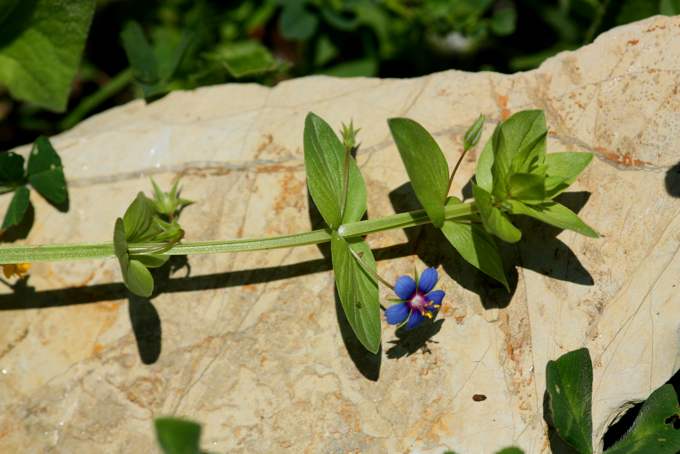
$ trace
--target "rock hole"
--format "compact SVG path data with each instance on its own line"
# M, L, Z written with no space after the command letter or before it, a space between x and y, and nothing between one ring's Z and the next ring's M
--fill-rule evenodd
M606 450L620 440L632 426L639 413L643 403L637 403L628 409L618 421L611 425L609 427L605 433L603 438L604 444L604 450Z

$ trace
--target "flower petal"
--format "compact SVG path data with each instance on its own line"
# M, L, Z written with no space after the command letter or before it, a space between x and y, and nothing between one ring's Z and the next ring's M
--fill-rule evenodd
M441 305L443 299L446 293L442 290L436 290L431 292L426 295L426 300L429 301L433 302L433 305ZM438 309L431 306L432 310Z
M438 280L438 274L435 268L430 267L425 270L421 275L418 284L418 288L421 292L426 293L430 292L436 284Z
M406 303L398 303L390 306L385 310L385 316L388 323L391 324L396 325L401 323L407 318L409 313L409 309Z
M412 312L408 321L405 328L406 330L410 330L416 327L421 324L424 319L424 317L417 311L412 311Z
M403 275L398 278L395 284L395 292L401 299L405 300L409 300L413 297L416 290L416 284L414 280L409 276Z

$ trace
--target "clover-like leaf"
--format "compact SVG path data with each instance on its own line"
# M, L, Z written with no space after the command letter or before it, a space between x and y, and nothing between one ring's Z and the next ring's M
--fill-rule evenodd
M546 383L548 396L549 420L559 437L576 450L580 454L592 454L592 423L591 410L593 373L590 355L587 349L583 348L578 350L566 353L556 360L548 362L546 370Z
M343 223L357 221L361 219L366 210L366 188L362 177L354 158L349 157L349 171L344 213L342 205L343 201L345 150L340 140L330 126L320 117L310 112L306 117L304 132L304 159L308 185L310 194L319 211L330 228L336 229Z
M28 181L41 195L50 202L56 205L60 205L66 203L68 199L68 193L61 159L46 137L41 136L34 143L28 159L27 169Z
M405 166L415 194L435 227L441 228L444 222L444 209L448 188L449 171L447 162L438 144L426 129L415 121L407 118L393 118L388 121L390 130Z
M22 222L30 204L30 190L25 186L21 186L15 190L14 194L6 212L1 229L4 230L18 225Z
M0 153L0 188L5 187L10 183L16 183L22 181L24 178L24 159L21 155L11 152L6 152L4 153ZM2 192L1 188L0 193Z
M194 422L182 419L165 417L163 418L157 418L154 422L156 437L161 448L165 454L197 454L201 453L200 446L201 426Z
M637 417L632 426L622 439L613 445L610 449L606 450L606 454L645 454L649 453L660 454L675 454L680 452L680 408L675 390L672 385L666 384L654 391L644 403Z
M536 219L553 226L564 229L571 230L592 238L598 238L599 234L593 229L585 223L572 211L568 208L556 202L550 201L544 203L533 205L528 205L516 200L508 200L507 202L511 209L511 214L525 215Z
M334 233L331 240L331 253L336 285L342 308L351 327L357 338L366 349L372 353L377 353L380 347L381 330L380 317L380 310L377 283L364 267L369 267L374 271L376 267L375 260L369 246L362 239L345 239ZM353 255L352 251L362 259L361 265Z
M499 208L495 207L492 202L492 195L474 183L472 187L477 208L478 208L480 217L485 228L488 232L493 234L505 241L511 243L518 242L521 238L521 231L514 226L508 218L506 214L502 212Z

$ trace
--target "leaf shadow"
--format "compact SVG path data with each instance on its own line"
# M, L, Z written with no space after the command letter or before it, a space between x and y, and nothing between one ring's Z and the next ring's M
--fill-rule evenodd
M515 245L497 241L510 287L510 293L499 283L487 276L465 261L438 229L429 224L408 229L404 231L419 258L429 266L441 266L448 275L464 288L477 294L483 307L487 309L507 307L516 291L518 282L518 273L517 266L534 271L549 277L582 285L593 285L594 280L571 249L557 237L562 230L525 217L518 217L515 223L523 232L523 239ZM389 197L395 211L407 211L421 208L410 183L406 183L389 193ZM590 193L582 192L561 194L556 200L578 213L588 200Z
M425 320L420 326L408 331L403 328L398 329L396 333L397 339L388 342L393 346L386 351L388 359L398 359L403 357L410 356L420 351L424 353L431 353L428 346L429 343L438 343L432 339L441 329L444 319L436 320Z

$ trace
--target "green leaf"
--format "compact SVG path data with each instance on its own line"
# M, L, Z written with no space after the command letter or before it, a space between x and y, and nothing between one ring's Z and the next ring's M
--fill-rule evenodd
M120 35L123 47L125 51L135 79L141 85L145 100L150 100L165 92L160 75L159 66L156 56L139 23L134 21L126 23Z
M428 131L415 121L407 118L393 118L388 120L389 127L406 169L415 193L418 199L435 227L441 228L444 222L444 207L448 190L449 171L447 162L440 148Z
M676 394L672 385L666 384L654 391L644 403L637 418L628 432L619 441L606 451L606 454L645 454L649 453L660 454L675 454L680 452L680 430L677 425L680 420L680 408Z
M541 175L522 173L515 173L510 178L509 196L517 200L530 201L543 201L545 196L545 177Z
M343 217L341 220L344 181L343 176L344 172L345 150L339 139L331 127L321 118L313 113L309 113L306 118L304 132L304 158L309 190L310 194L326 223L333 229L338 228L342 223L353 222L361 219L366 210L366 188L358 167L354 159L350 157L348 189Z
M336 285L341 304L350 325L357 338L366 349L372 353L377 353L380 347L381 328L380 319L380 310L377 283L357 261L353 256L350 249L360 256L366 266L372 270L376 269L375 259L369 246L361 239L346 240L335 233L331 240L331 253Z
M593 229L582 221L575 213L568 208L556 202L547 202L536 205L527 205L515 200L508 200L507 203L509 204L512 214L524 215L529 216L553 226L564 229L571 230L592 238L598 238L599 234Z
M516 10L512 7L505 7L497 9L492 16L490 23L492 32L499 36L505 36L510 35L515 31L517 18Z
M71 0L65 3L51 0L16 1L14 7L5 8L1 13L6 16L0 25L3 34L0 40L0 83L8 88L13 97L34 103L42 107L55 111L65 110L72 82L77 70L95 7L95 0Z
M255 41L247 41L243 42L231 43L218 47L210 56L211 59L223 63L227 70L233 77L238 78L266 73L275 69L277 65L275 59L267 49L259 43Z
M590 163L593 157L592 153L570 152L565 152L561 153L551 153L546 156L546 173L547 177L545 182L546 196L552 198L556 196L565 190L575 181L578 176Z
M25 186L20 186L15 191L4 218L1 229L4 230L17 225L21 223L28 209L30 202L30 190Z
M515 227L504 213L492 204L492 195L487 192L476 184L472 184L473 194L483 224L487 231L495 235L506 242L513 243L518 242L521 238L521 231Z
M444 235L452 245L466 261L484 273L502 283L509 292L509 286L504 271L502 259L497 246L493 238L480 225L472 223L462 223L449 220L444 223L441 230ZM456 203L461 203L451 198L447 204Z
M482 151L479 157L475 173L475 180L477 185L489 193L493 193L493 178L492 169L494 160L493 147L494 136L496 136L499 126L494 130L494 135L487 142Z
M11 152L7 152L3 153L0 153L0 184L5 183L12 183L21 181L24 177L24 159L21 155Z
M138 260L134 259L130 259L128 266L127 273L124 274L126 285L131 292L139 296L147 298L152 295L154 287L153 277L145 265Z
M46 137L41 136L34 143L28 160L27 171L29 183L44 197L50 202L57 205L64 204L68 199L68 193L61 160L49 141Z
M592 454L592 426L591 409L593 373L591 360L588 350L584 348L564 354L555 361L549 361L546 370L546 385L549 398L548 403L552 425L562 439L581 454Z
M118 260L121 270L124 283L127 285L127 275L129 263L128 246L126 238L125 228L123 219L117 217L114 227L113 241L114 249L114 253Z
M127 209L124 215L123 219L125 227L126 239L130 242L142 242L151 240L161 231L160 226L157 225L154 218L156 213L154 204L143 192L139 192L137 196Z
M154 424L156 432L156 437L164 454L200 454L200 446L201 426L194 422L176 418L169 418L159 418L155 419Z
M368 57L344 62L318 72L322 74L335 77L371 77L376 75L378 67L378 61L374 58Z
M485 119L484 115L480 114L476 121L470 127L466 132L464 136L464 150L466 151L470 149L476 145L479 141L482 132Z
M680 14L680 0L660 0L659 7L659 12L664 15L671 16Z
M496 453L497 454L524 454L524 451L519 448L515 447L509 447L501 450Z
M304 0L290 0L286 2L281 15L281 31L284 38L291 40L296 40L303 41L309 39L315 32L318 26L318 21L317 17L306 10Z
M169 260L170 256L169 255L153 254L151 255L135 255L131 256L131 259L138 261L148 268L158 268L162 266Z

